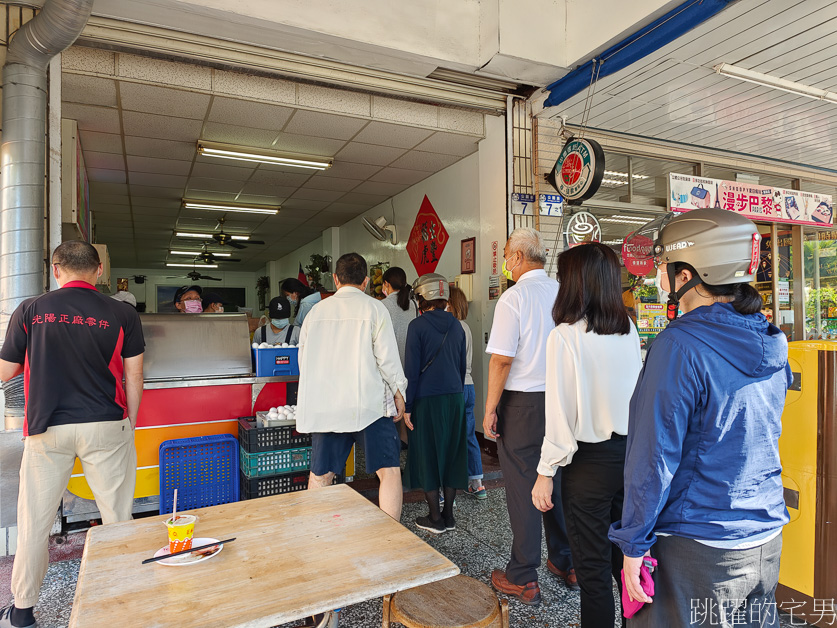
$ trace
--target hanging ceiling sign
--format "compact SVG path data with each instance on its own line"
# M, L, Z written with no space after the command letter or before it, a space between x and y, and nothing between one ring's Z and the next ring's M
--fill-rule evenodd
M833 208L831 195L772 187L742 182L729 181L672 173L669 176L670 198L670 206L673 211L686 211L698 208L715 207L738 213L754 220L823 226L833 225Z
M599 222L593 214L583 211L572 214L567 220L564 231L566 246L570 248L583 244L601 241L601 230Z
M552 185L569 204L579 204L584 200L593 196L599 188L604 176L605 162L604 152L599 144L593 140L583 139L570 139L564 146L552 170L547 177L548 182Z
M435 271L448 240L449 236L434 208L426 195L425 195L411 231L406 247L409 256L419 276Z

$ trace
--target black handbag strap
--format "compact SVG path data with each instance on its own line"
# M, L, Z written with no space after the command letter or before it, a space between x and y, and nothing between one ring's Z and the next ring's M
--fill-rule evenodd
M261 342L266 342L266 332L267 324L265 324L265 325L261 327Z
M284 342L290 344L291 339L294 326L289 324L287 329L286 336Z
M448 329L447 329L439 346L435 353L420 371L421 375L431 366L440 353L444 345L449 332L451 327L454 323L450 323ZM453 320L456 322L456 319Z

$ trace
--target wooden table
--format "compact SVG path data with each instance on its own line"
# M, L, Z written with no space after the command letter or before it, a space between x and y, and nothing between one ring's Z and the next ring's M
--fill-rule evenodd
M199 517L195 537L237 538L212 559L191 566L175 567L140 563L167 543L164 515L90 529L81 564L69 627L74 628L111 625L269 627L454 576L459 573L458 567L345 484L316 490L299 492L189 511Z

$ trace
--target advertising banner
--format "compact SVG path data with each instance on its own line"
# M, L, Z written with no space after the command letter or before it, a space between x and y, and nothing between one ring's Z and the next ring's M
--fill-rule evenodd
M754 220L823 226L831 226L833 222L832 195L778 188L743 182L734 182L695 176L671 173L669 177L670 189L670 206L673 211L687 211L698 208L714 207L736 212Z

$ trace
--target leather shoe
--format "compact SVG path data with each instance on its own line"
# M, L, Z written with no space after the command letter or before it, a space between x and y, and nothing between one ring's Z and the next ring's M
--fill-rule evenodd
M540 588L536 580L521 586L511 583L507 578L504 570L496 569L492 571L491 580L493 587L499 592L516 598L524 604L531 606L538 606L541 602Z
M559 569L552 563L548 559L547 564L548 570L559 578L567 588L576 591L580 590L576 576L575 569L571 568L566 572Z

